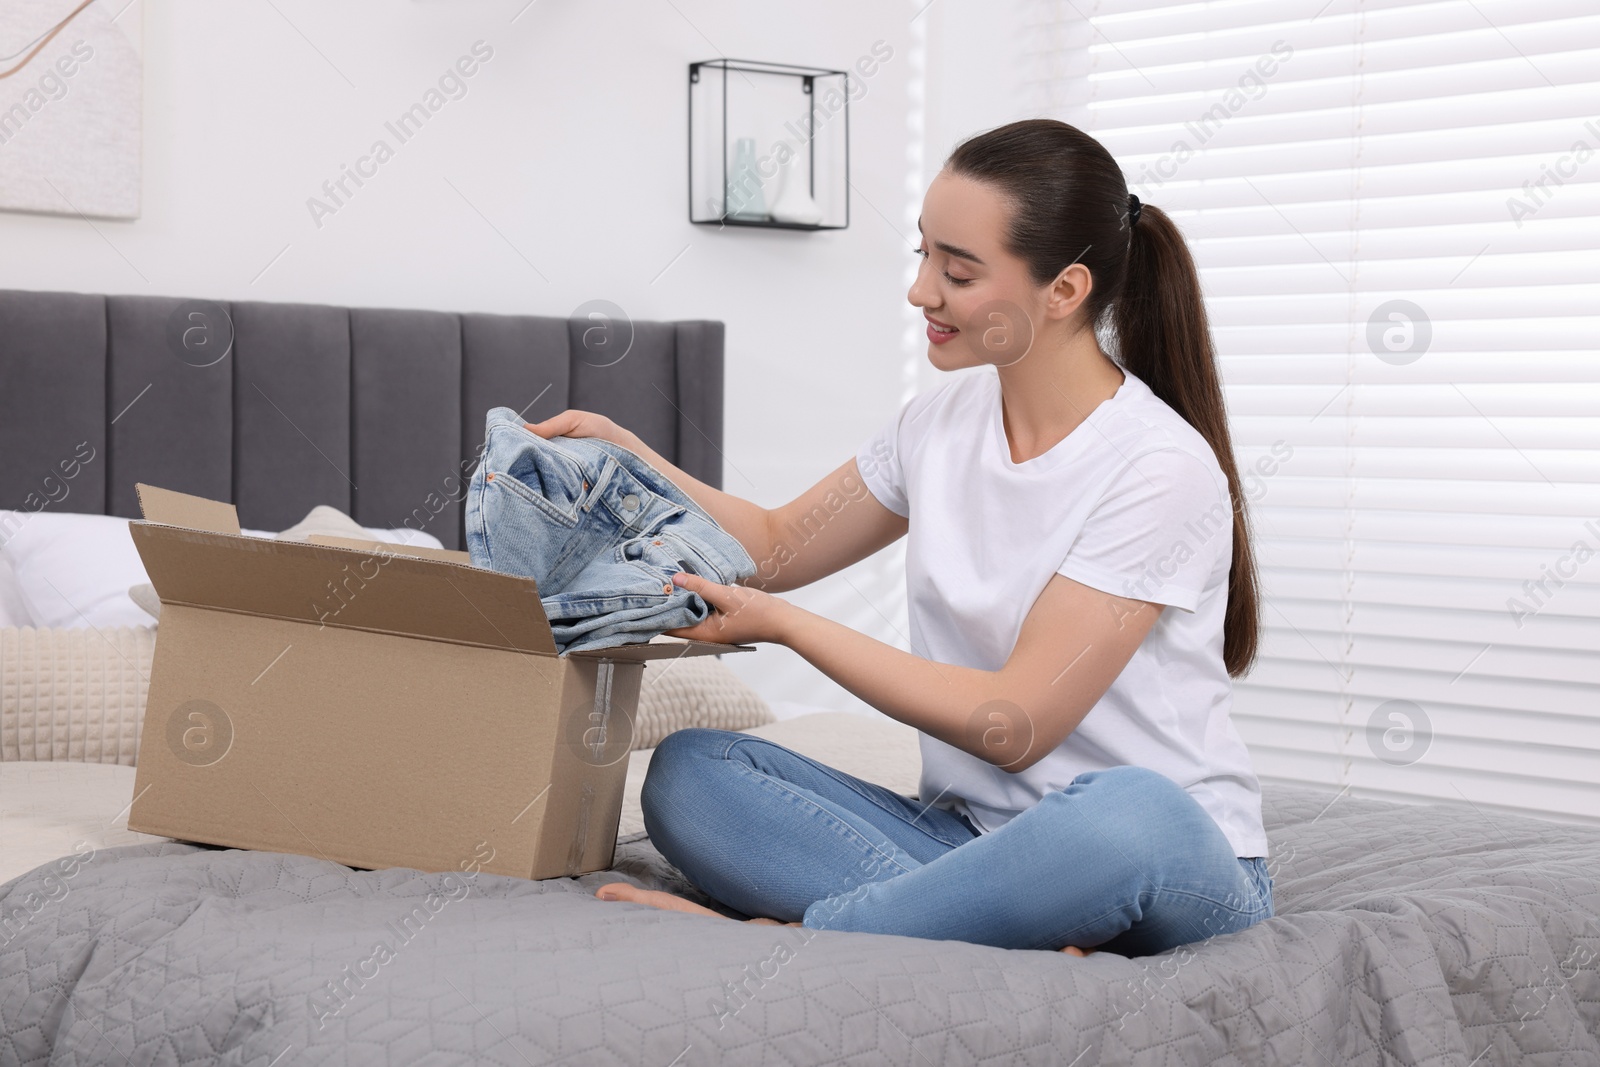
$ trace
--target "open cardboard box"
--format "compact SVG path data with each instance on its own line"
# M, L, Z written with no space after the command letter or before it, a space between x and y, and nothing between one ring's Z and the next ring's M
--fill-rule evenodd
M242 537L234 506L140 484L143 521L130 524L131 535L163 605L143 725L129 829L196 842L317 856L354 867L497 873L539 879L602 871L612 864L644 660L742 650L748 647L670 639L558 656L535 581L472 567L466 553L328 538L309 543Z

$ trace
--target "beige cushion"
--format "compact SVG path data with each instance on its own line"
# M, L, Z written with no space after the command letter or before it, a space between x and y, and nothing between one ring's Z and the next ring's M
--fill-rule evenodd
M717 656L683 657L645 662L631 748L638 749L654 748L671 731L692 727L741 730L775 721L769 706Z
M66 761L134 765L155 641L155 629L147 627L38 629L26 627L0 629L0 760Z

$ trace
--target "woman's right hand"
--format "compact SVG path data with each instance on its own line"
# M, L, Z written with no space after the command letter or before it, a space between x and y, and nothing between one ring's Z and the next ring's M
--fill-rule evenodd
M540 423L524 423L528 430L545 439L556 437L593 438L604 440L636 452L641 451L642 443L636 435L617 424L609 418L597 413L574 409L569 409Z

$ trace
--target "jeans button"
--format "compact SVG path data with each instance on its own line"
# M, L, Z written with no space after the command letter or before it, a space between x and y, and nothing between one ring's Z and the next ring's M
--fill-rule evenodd
M639 498L635 495L630 493L622 499L622 504L625 509L629 511L636 510L639 504Z

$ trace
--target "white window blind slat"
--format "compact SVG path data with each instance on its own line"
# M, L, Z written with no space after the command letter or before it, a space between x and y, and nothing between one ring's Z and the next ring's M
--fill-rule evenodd
M1451 273L1463 273L1468 265L1440 258L1421 260L1383 254L1398 251L1395 238L1381 232L1371 239L1375 254L1365 257L1365 241L1359 279L1354 278L1355 267L1333 240L1310 234L1294 242L1257 243L1260 267L1219 267L1208 274L1207 293L1219 297L1219 311L1232 311L1222 302L1229 297L1252 298L1280 278L1287 278L1269 290L1275 295L1315 296L1326 290L1328 271L1357 283L1361 291L1387 293L1407 278L1413 279L1413 289L1456 312L1432 331L1436 351L1465 338L1466 329L1459 320L1511 314L1521 318L1570 310L1570 301L1584 298L1578 286L1592 294L1600 292L1600 269L1589 252L1572 248L1514 255L1482 256L1472 265L1472 284L1447 285ZM1527 301L1506 309L1482 306L1482 290L1490 285L1500 290L1523 289ZM1236 261L1249 253L1248 248L1231 249ZM1457 241L1471 230L1456 228L1454 236ZM1196 258L1204 266L1209 264L1210 256ZM1483 244L1493 240L1485 233ZM1313 269L1287 271L1301 266Z
M1027 26L1030 87L1043 112L1089 130L1118 158L1133 190L1182 225L1202 274L1265 591L1261 652L1254 672L1236 684L1235 717L1265 781L1321 782L1370 796L1436 800L1600 822L1600 276L1600 13L1591 0L1035 0ZM1427 725L1401 759L1378 741L1398 700L1418 707Z
M1600 486L1530 480L1519 482L1471 482L1449 481L1429 482L1375 478L1347 469L1343 473L1317 478L1277 478L1272 485L1273 504L1369 512L1375 510L1415 510L1451 513L1466 519L1481 513L1542 516L1571 527L1570 536L1594 539L1594 533L1577 529L1587 516L1600 512Z
M1600 285L1584 284L1516 288L1505 294L1510 298L1499 304L1486 304L1483 291L1472 288L1461 290L1476 299L1465 298L1452 289L1438 288L1438 275L1431 270L1427 276L1417 277L1405 293L1414 304L1428 299L1456 314L1455 320L1429 314L1430 332L1436 339L1441 331L1460 330L1463 342L1467 331L1476 329L1481 322L1568 317L1590 322L1586 307L1593 308ZM1327 262L1282 265L1279 273L1301 271L1307 281L1298 282L1306 289L1291 288L1287 294L1300 299L1280 301L1269 299L1237 300L1219 299L1212 314L1218 326L1255 323L1288 324L1308 321L1318 324L1335 324L1340 295L1326 292L1329 280L1313 285L1310 279L1331 277L1331 284L1356 276L1349 263L1333 260L1331 268ZM1364 339L1366 319L1395 293L1364 289L1355 295L1366 302L1356 323ZM1382 263L1362 264L1362 273L1368 277L1384 267Z
M1441 653L1433 667L1448 674L1452 699L1499 674L1518 673L1507 668L1501 656L1531 648L1585 657L1595 635L1592 612L1598 597L1595 584L1561 589L1558 597L1538 610L1539 598L1520 582L1421 575L1386 575L1381 582L1364 575L1353 581L1339 571L1273 568L1268 570L1277 591L1272 606L1274 639L1263 644L1263 662L1284 656L1300 660L1312 651L1337 661L1312 634L1334 632L1375 636L1387 634L1386 623L1367 623L1367 617L1425 619L1431 635L1454 646ZM1332 615L1319 614L1330 599L1337 607ZM1520 618L1510 616L1510 604L1518 603ZM1251 675L1252 682L1260 683L1267 675ZM1484 603L1503 605L1486 610ZM1467 671L1471 679L1455 677Z
M1152 195L1181 192L1197 240L1279 234L1287 216L1301 232L1327 231L1348 226L1348 218L1335 215L1349 193L1348 180L1329 176L1327 169L1301 174L1275 173L1282 164L1272 153L1263 150L1254 157L1262 169L1254 174L1223 173L1198 156L1184 164L1177 179L1161 183L1147 164L1145 176ZM1536 179L1556 157L1552 152L1513 154L1508 152L1493 159L1459 158L1447 166L1369 168L1362 185L1374 217L1362 224L1373 229L1490 222L1501 226L1510 216L1506 201L1515 195L1526 200L1519 183ZM1560 197L1548 196L1505 238L1509 249L1518 247L1517 233L1550 231L1556 219L1564 231L1576 223L1587 226L1600 195L1599 182L1584 180L1585 170L1559 187ZM1548 126L1543 137L1582 136L1586 128L1570 123ZM1328 165L1335 169L1350 158L1351 153L1336 153ZM1420 184L1436 179L1437 183L1426 195L1415 192ZM1532 140L1529 130L1517 135ZM1503 195L1485 198L1485 191Z
M1482 441L1484 424L1476 414L1457 417L1390 417L1362 428L1366 440L1375 445L1393 444L1404 445L1423 439L1434 447L1472 447ZM1600 448L1600 427L1588 418L1539 417L1535 418L1496 416L1494 426L1525 450L1546 447ZM1287 441L1290 436L1301 443L1296 449L1339 443L1340 420L1308 419L1302 414L1240 414L1230 396L1230 412L1236 434L1260 441ZM1330 406L1343 395L1332 385L1318 387ZM1552 383L1565 380L1552 376Z
M1520 382L1528 373L1535 373L1547 381L1589 382L1592 371L1593 354L1579 350L1563 351L1517 351L1502 349L1497 352L1456 352L1451 355L1449 370L1457 374L1467 371L1478 382ZM1319 383L1334 380L1336 371L1342 372L1342 358L1314 352L1294 352L1294 360L1285 359L1289 352L1279 350L1267 353L1244 353L1220 357L1226 376L1242 399L1251 384L1272 385L1292 382ZM1582 420L1563 423L1563 434L1574 432L1586 424ZM1418 439L1409 433L1394 443L1415 443ZM1572 438L1562 436L1550 439L1550 446ZM1420 366L1414 372L1414 378L1424 380ZM1303 419L1302 424L1316 426L1314 419ZM1502 352L1512 355L1513 359L1500 358ZM1242 343L1247 337L1241 333L1238 338ZM1581 326L1584 320L1579 318L1573 321ZM1578 447L1593 448L1592 442ZM1530 430L1543 424L1530 424Z
M1281 392L1258 382L1232 390L1229 397L1231 412L1234 393L1238 396L1240 415L1264 412L1307 412L1306 404L1313 404L1306 422L1320 421L1341 410L1357 416L1478 417L1480 424L1479 440L1491 441L1498 447L1516 444L1504 431L1495 431L1500 419L1509 416L1548 416L1566 414L1586 421L1600 403L1600 383L1560 379L1561 393L1532 383L1495 381L1434 383L1425 381L1411 386L1355 382L1341 385L1334 393L1327 384L1303 384L1291 380ZM1429 444L1428 439L1411 439L1418 444ZM1262 329L1271 329L1271 322L1262 324Z
M1111 81L1133 72L1203 70L1225 60L1254 56L1265 43L1285 42L1281 54L1326 55L1359 44L1369 45L1380 59L1388 56L1388 47L1399 41L1422 41L1438 46L1413 57L1413 67L1444 67L1508 55L1505 43L1512 42L1523 55L1560 54L1592 32L1595 10L1566 5L1558 12L1499 2L1481 4L1478 11L1429 3L1387 9L1371 2L1359 6L1350 2L1325 4L1325 13L1312 18L1322 0L1270 0L1260 4L1191 4L1196 13L1159 20L1159 25L1099 17L1089 45L1091 60L1101 66L1096 76ZM1192 46L1198 37L1206 47L1198 54ZM1502 46L1492 50L1484 44L1491 37ZM1351 77L1349 70L1338 69L1336 76ZM1163 27L1176 32L1150 34ZM1381 64L1374 68L1380 73L1389 68Z
M1564 552L1584 534L1584 521L1576 518L1567 524L1552 523L1549 516L1520 513L1513 515L1460 512L1428 512L1411 509L1379 510L1370 508L1351 518L1351 527L1365 540L1431 545L1450 543L1479 550L1487 549L1530 550L1547 554L1553 551ZM1253 499L1251 518L1258 525L1270 531L1274 538L1314 538L1327 533L1327 518L1319 509L1283 506L1271 485L1253 481L1246 492ZM1527 573L1528 558L1518 558L1518 575Z
M1401 487L1424 493L1436 482L1527 482L1549 478L1550 482L1600 483L1600 453L1579 448L1568 450L1518 450L1518 454L1503 448L1411 448L1407 446L1367 446L1358 451L1305 448L1294 452L1294 472L1300 476L1319 475L1323 478L1342 477L1353 464L1362 477L1410 480L1419 485Z
M1359 98L1364 122L1371 122L1373 136L1405 132L1442 130L1447 144L1449 131L1475 126L1514 123L1520 104L1538 98L1543 117L1592 117L1585 98L1587 51L1600 41L1599 19L1580 36L1594 39L1580 44L1566 38L1560 51L1504 58L1507 44L1496 34L1481 35L1479 49L1496 51L1500 57L1443 66L1418 65L1414 42L1393 42L1386 70L1371 70L1373 45L1364 46L1362 79L1328 76L1331 70L1349 68L1350 56L1331 52L1307 55L1274 42L1249 55L1227 57L1205 71L1170 70L1163 79L1184 87L1163 100L1143 98L1135 102L1108 102L1103 95L1120 81L1126 89L1148 85L1149 68L1107 78L1083 91L1083 105L1101 120L1122 123L1117 142L1136 148L1138 139L1184 131L1206 141L1220 123L1236 121L1252 129L1265 127L1302 143L1348 136L1352 115L1326 105L1330 98ZM1478 113L1469 118L1450 105L1459 97L1473 101ZM1527 85L1530 71L1549 82L1536 89ZM1243 144L1260 143L1260 138L1245 132L1236 135Z
M1382 33L1389 27L1413 27L1412 36L1428 36L1430 25L1441 40L1460 30L1482 30L1487 22L1509 33L1531 23L1582 18L1595 12L1584 0L1554 0L1534 5L1511 0L1475 0L1473 7L1423 0L1254 0L1247 2L1211 2L1200 0L1177 4L1166 0L1101 0L1090 7L1079 2L1077 11L1066 4L1044 14L1045 19L1063 24L1078 21L1077 12L1090 13L1098 42L1115 41L1123 49L1143 43L1249 31L1253 28L1293 29L1310 37L1333 28L1350 27L1360 18L1372 33Z

